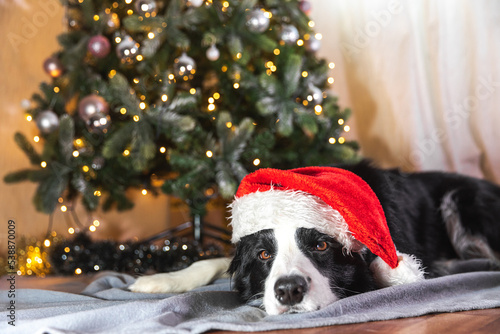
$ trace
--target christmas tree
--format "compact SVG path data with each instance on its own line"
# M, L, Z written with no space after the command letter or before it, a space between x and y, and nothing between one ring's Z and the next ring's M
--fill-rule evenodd
M193 215L204 215L206 201L217 196L229 199L234 195L239 181L248 173L261 167L288 168L351 161L356 159L356 143L346 141L342 134L349 111L340 109L335 98L327 91L334 80L328 74L333 65L314 55L320 46L321 36L313 31L314 24L303 10L308 2L293 0L64 0L68 29L59 38L61 49L42 64L51 81L41 84L40 92L34 94L26 110L26 118L35 122L41 134L33 139L44 144L40 153L22 133L16 133L15 140L35 167L14 172L5 176L5 182L31 181L39 183L34 199L35 208L46 213L52 213L61 198L72 201L80 198L87 210L116 208L123 211L134 204L126 195L127 188L137 188L154 193L162 192L182 198L189 206Z

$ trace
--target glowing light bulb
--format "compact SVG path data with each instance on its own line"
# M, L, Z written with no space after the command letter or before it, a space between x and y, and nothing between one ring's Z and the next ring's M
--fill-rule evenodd
M323 110L321 105L317 105L314 107L315 113L316 115L320 115L322 113L322 109Z

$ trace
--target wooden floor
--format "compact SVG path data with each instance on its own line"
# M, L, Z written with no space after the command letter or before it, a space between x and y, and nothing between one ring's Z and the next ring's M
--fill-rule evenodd
M500 334L500 308L440 314L433 314L419 317L346 325L340 325L307 329L276 331L269 331L264 333L269 334L314 334L335 332L337 334L370 333L379 333L383 334L388 333L414 334L435 333L455 334L460 333L475 333ZM93 279L91 277L82 276L78 277L51 277L42 279L31 277L17 277L16 282L17 288L27 288L44 289L77 293L81 292L86 285Z
M441 333L448 334L473 333L496 334L500 333L500 309L492 309L428 315L420 317L357 324L343 325L305 329L273 331L261 332L268 334L321 334L325 333L346 334L372 333L381 334L431 334ZM218 334L230 332L211 332Z

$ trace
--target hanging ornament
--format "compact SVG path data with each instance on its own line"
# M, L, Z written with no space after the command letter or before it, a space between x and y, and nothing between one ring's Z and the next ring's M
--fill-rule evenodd
M92 116L99 113L107 115L109 111L109 106L107 102L101 96L94 94L85 97L79 102L78 109L79 116L85 121L89 121Z
M104 157L98 156L96 156L92 161L91 167L95 170L99 170L103 168L105 163L105 161Z
M139 46L139 44L131 37L127 35L122 38L120 43L116 46L116 51L118 58L119 58L124 62L130 62L134 56L138 54Z
M323 99L323 95L322 90L315 86L311 84L312 85L309 85L307 93L307 100L314 105L318 105L322 103Z
M30 108L31 106L31 101L28 99L22 99L21 102L21 108L25 109L26 110Z
M218 60L220 56L220 52L216 46L214 45L216 44L212 44L207 50L206 52L206 56L210 61L214 61Z
M312 34L308 40L306 40L305 45L306 49L311 52L315 52L319 50L321 46L321 43L319 39L318 39L313 35Z
M60 76L63 72L63 66L59 60L58 58L54 57L48 57L43 64L43 67L46 73L50 75L51 77L56 78Z
M300 37L299 32L295 26L286 24L288 25L283 25L280 36L281 40L290 45L296 43L296 42L299 38Z
M110 13L112 14L108 14L105 19L105 27L106 33L112 33L119 29L121 24L120 21L118 14L114 13Z
M205 1L206 0L189 0L188 3L191 6L196 7L200 7Z
M57 114L50 110L47 110L42 112L37 116L36 123L41 133L46 134L48 134L56 130L59 126L59 119L57 115Z
M88 43L87 46L88 51L95 57L98 58L103 58L107 56L109 54L110 50L110 44L109 40L105 37L101 35L97 35L90 38Z
M80 10L76 8L69 8L67 11L67 24L71 30L79 30L81 29L83 18L82 20L82 15Z
M135 2L135 6L136 10L139 15L153 14L153 16L156 15L158 8L156 1L152 0L136 0Z
M300 0L299 3L299 7L305 14L309 15L311 11L312 7L309 1L307 0Z
M87 122L87 127L89 131L95 134L101 134L106 133L111 121L109 115L104 114L104 113L99 112L92 115Z
M196 64L193 58L189 57L184 51L182 55L174 60L174 72L176 76L181 77L185 80L191 79L196 71Z
M270 21L269 17L265 10L261 9L255 9L248 14L246 24L248 28L251 32L264 32L269 27Z

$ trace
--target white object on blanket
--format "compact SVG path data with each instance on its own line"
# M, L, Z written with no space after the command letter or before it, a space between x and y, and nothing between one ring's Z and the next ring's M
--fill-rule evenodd
M182 293L206 285L219 278L226 276L231 259L227 258L216 258L199 261L184 269L175 272L156 274L148 276L139 277L128 289L134 292L153 293Z

